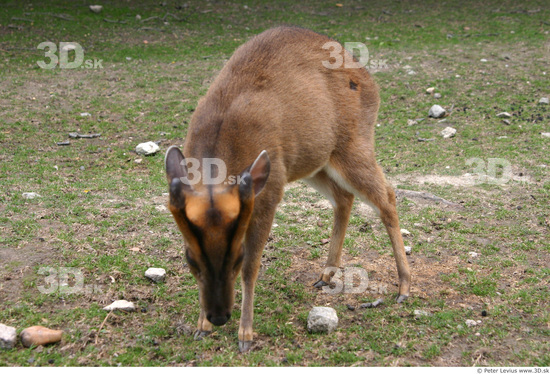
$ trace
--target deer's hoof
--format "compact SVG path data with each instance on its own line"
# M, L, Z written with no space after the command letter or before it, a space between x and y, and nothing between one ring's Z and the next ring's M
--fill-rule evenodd
M251 349L252 345L252 341L239 341L239 349L241 353L245 353L249 351Z
M194 334L194 339L195 341L199 341L203 339L205 337L211 334L211 331L206 331L196 330Z
M396 300L397 303L400 303L404 302L407 298L408 300L408 295L399 295Z
M321 288L325 286L326 286L330 285L324 281L321 278L320 280L316 282L313 286L317 288Z

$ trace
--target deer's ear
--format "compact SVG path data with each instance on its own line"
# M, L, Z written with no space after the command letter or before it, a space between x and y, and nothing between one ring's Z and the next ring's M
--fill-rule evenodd
M185 160L185 158L177 146L171 146L167 151L165 157L165 165L166 175L168 182L170 186L170 191L173 195L177 195L176 190L182 188L189 191L194 190L189 183L186 183L188 175L188 172Z
M169 183L171 183L173 179L179 179L187 176L187 168L185 163L185 159L183 155L177 146L171 146L167 151L165 157L165 169L167 178Z
M256 196L261 192L265 185L267 181L268 177L270 173L270 160L267 153L264 149L259 155L252 165L250 166L249 171L252 181L254 194Z

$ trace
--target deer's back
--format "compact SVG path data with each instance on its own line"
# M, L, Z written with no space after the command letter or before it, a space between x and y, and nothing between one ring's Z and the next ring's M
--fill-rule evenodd
M336 149L344 147L357 136L365 136L372 139L379 99L376 85L364 68L347 68L327 69L322 61L332 62L329 49L322 47L332 39L309 30L291 27L279 27L260 34L238 48L211 86L207 94L199 103L191 122L185 152L193 157L219 157L232 163L230 172L238 172L263 149L267 150L272 162L281 164L289 181L304 177L325 164ZM201 142L193 140L200 138Z

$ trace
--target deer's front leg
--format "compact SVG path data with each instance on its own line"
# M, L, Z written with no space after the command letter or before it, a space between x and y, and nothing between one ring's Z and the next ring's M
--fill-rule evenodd
M275 213L277 202L270 204L258 204L262 209L253 216L245 238L244 247L245 253L241 272L242 292L243 297L242 301L239 331L239 348L241 352L245 352L251 349L253 338L254 292L255 286L261 264L261 258L264 246L268 239Z
M197 328L194 335L194 340L201 340L212 332L212 324L207 320L206 315L201 305L201 309L198 321Z

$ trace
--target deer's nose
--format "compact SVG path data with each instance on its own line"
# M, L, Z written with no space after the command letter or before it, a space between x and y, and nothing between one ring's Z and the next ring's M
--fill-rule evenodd
M208 321L212 323L213 325L218 326L224 325L230 318L231 314L229 313L213 315L210 313L208 313L207 316Z

